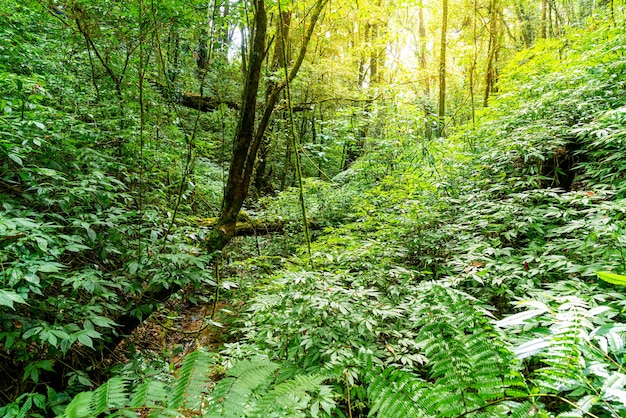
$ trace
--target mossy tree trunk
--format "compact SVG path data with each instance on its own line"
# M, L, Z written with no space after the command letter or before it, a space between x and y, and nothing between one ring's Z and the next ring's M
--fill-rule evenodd
M282 39L277 39L274 43L274 50L270 70L271 73L275 74L281 69L285 67L284 57L289 55L287 51L283 51L283 45L288 45L288 40L292 14L290 11L281 11L281 18L277 20L277 30L278 36ZM255 175L255 187L258 192L264 194L269 194L273 193L270 176L272 171L267 169L267 165L271 146L270 136L264 135L262 139L259 153L258 164ZM266 84L266 102L271 97L272 93L276 87L276 82L270 78Z
M215 253L223 249L237 233L237 218L249 191L250 182L261 141L281 92L285 86L285 82L278 82L266 100L266 105L261 117L257 123L257 99L262 70L262 66L266 53L267 20L265 0L254 0L254 21L251 29L251 48L247 58L247 74L242 99L241 112L234 140L232 157L221 210L217 223L204 245L208 253ZM117 328L117 336L109 340L105 349L112 350L128 334L138 327L144 318L157 309L159 303L163 302L180 289L180 285L172 284L168 287L146 288L140 299L135 302L136 310L143 313L143 317L138 319L136 315L126 314L113 319L121 326ZM310 21L297 58L288 74L289 80L294 80L307 52L307 47L324 6L329 0L317 0L310 15Z

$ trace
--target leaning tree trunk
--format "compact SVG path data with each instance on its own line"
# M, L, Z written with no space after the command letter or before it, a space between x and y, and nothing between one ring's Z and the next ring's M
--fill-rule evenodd
M240 109L240 117L234 140L232 157L221 212L217 222L204 244L207 253L211 254L222 250L237 234L237 217L248 193L250 182L261 139L268 125L272 112L285 85L285 81L277 84L269 96L261 118L257 121L257 98L262 70L262 66L266 53L267 21L265 0L253 0L254 10L253 26L249 29L251 36L251 44L246 63L246 79ZM169 297L181 289L180 284L171 283L166 287L161 284L147 284L141 294L128 302L132 309L123 314L110 318L118 325L113 332L105 336L105 341L96 354L92 349L77 345L67 354L68 362L57 362L50 374L55 386L64 387L63 379L69 363L75 365L94 365L94 359L104 360L109 358L119 343L132 332ZM297 58L288 75L289 82L295 78L307 52L307 47L322 10L328 0L318 0L310 13L309 24ZM93 371L100 374L103 370Z
M281 11L281 17L277 22L277 32L280 39L276 39L270 71L274 74L281 69L285 68L285 61L284 57L288 56L287 51L283 51L283 46L288 45L288 40L291 21L291 11ZM272 194L273 190L271 186L270 171L268 173L267 166L271 144L268 136L264 135L261 141L256 172L254 181L256 190L260 193L265 194ZM269 79L266 84L266 102L267 102L276 86L275 80Z
M222 250L226 245L236 234L236 224L237 216L242 206L248 191L249 177L245 176L246 165L256 157L257 148L252 147L255 135L256 101L261 73L262 64L265 54L265 45L267 22L264 0L254 0L255 8L252 48L249 55L248 70L243 97L239 122L234 142L233 156L231 161L228 180L221 212L218 223L205 243L206 251L210 253ZM140 300L136 301L136 305L145 317L157 309L159 303L166 301L169 297L180 289L180 285L172 283L169 287L147 288L142 295ZM124 338L141 324L142 320L135 315L125 314L114 319L121 326L117 328L118 336L108 342L105 349L112 351Z
M266 129L281 92L285 86L285 82L278 83L269 96L261 119L256 123L257 98L262 70L262 65L266 52L267 19L264 0L254 0L254 26L251 30L252 34L252 43L247 63L247 75L242 100L241 112L234 141L232 157L220 215L217 223L204 244L207 252L212 253L222 250L237 233L237 218L249 191L250 181L261 140ZM135 304L136 310L142 312L144 318L156 310L159 305L180 289L179 285L173 283L166 287L147 288ZM322 10L328 0L317 0L312 12L309 24L297 58L288 75L289 82L295 78L307 52L307 47ZM106 344L105 350L112 350L125 336L135 330L143 321L130 313L113 319L121 326L116 329L118 334Z

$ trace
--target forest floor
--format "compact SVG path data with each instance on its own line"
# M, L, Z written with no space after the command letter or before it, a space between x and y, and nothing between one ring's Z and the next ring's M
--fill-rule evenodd
M149 358L166 360L177 369L186 355L201 347L217 353L223 344L232 340L229 324L241 308L241 302L234 305L228 301L219 301L215 304L211 302L197 305L179 300L170 300L162 309L155 313L118 346L112 358L116 362L125 364L128 360L127 355L140 353Z

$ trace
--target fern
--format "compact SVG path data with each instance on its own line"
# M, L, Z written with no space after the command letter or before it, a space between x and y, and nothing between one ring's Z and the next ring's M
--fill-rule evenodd
M231 416L235 417L244 416L247 405L254 390L260 386L269 384L273 379L274 372L278 369L278 365L271 363L268 359L259 359L252 360L245 360L238 363L228 372L226 377L219 381L211 394L211 399L209 407L209 416Z
M583 372L585 365L583 349L585 345L583 339L587 339L586 335L593 329L593 324L586 318L589 305L577 298L573 298L570 302L561 306L554 317L555 321L552 327L552 332L548 339L549 343L549 349L543 357L542 362L547 365L536 372L538 377L537 382L539 386L545 390L558 393L562 391L575 389L577 387L586 385L586 379Z
M270 391L261 398L252 411L250 416L254 416L263 417L268 416L271 411L276 411L277 406L284 413L293 412L300 406L305 406L309 403L310 397L307 393L317 390L326 378L323 374L311 375L297 375L292 379L277 385Z
M83 392L78 394L74 397L72 401L67 407L62 417L75 418L89 417L94 415L94 410L92 406L92 402L94 397L94 392L90 391L91 392Z
M155 379L149 380L131 389L128 378L113 378L94 391L80 393L70 403L62 416L68 418L80 418L97 416L101 414L112 414L118 416L137 416L137 409L146 409L151 411L150 417L198 416L209 417L256 417L302 415L311 403L313 397L308 394L323 389L322 382L329 377L323 374L307 375L297 374L289 379L276 384L276 375L280 366L265 359L259 358L241 361L228 371L225 377L211 388L210 380L215 364L211 354L199 350L186 356L175 380L171 394L164 383ZM326 406L330 405L328 399L324 399Z
M110 409L120 408L125 406L128 403L129 395L126 389L128 381L120 377L111 379L96 390L94 394L94 414L97 415L105 412Z
M127 388L128 384L128 380L120 377L111 379L94 391L86 392L78 394L68 406L65 411L64 416L73 418L97 416L113 409L124 407L128 402L130 394Z
M376 416L393 418L396 417L414 417L418 418L436 416L432 411L436 408L436 404L422 397L425 388L427 387L425 382L417 377L413 374L391 368L383 370L379 369L368 370L365 374L364 378L368 384L367 391L367 395L371 402L370 416L378 415Z
M429 298L432 302L426 305L421 314L422 328L417 336L426 342L424 351L429 361L431 379L436 380L433 388L438 394L438 416L455 416L485 405L490 401L505 397L508 387L523 387L523 380L510 369L514 363L512 354L506 350L486 319L485 314L470 303L475 301L461 292L442 286L434 286Z
M537 415L538 409L536 405L530 401L526 401L522 403L515 402L511 401L505 401L496 406L492 408L493 416L509 416L512 418L526 418L530 416Z
M208 391L209 376L214 364L212 356L207 352L197 351L186 356L179 371L179 375L174 384L174 389L171 395L167 387L163 382L156 380L149 380L132 388L128 378L114 377L94 391L84 392L77 395L68 406L64 412L63 417L72 418L90 417L108 413L115 413L124 416L136 416L136 409L145 408L154 410L152 416L178 416L180 410L190 410L199 411L204 394Z
M368 396L372 403L370 414L382 417L453 417L486 411L491 414L497 408L509 411L512 407L499 405L510 396L526 396L528 391L523 378L515 369L516 362L512 353L507 350L486 319L484 311L472 305L473 298L459 291L440 285L427 286L422 305L415 313L416 326L420 329L416 337L424 346L424 353L428 360L426 372L429 378L428 382L410 372L388 368L373 368L371 359L364 360ZM516 409L522 407L514 403Z
M150 380L137 386L131 398L130 407L137 408L143 407L156 408L166 406L166 401L169 396L169 391L167 385L163 382L156 380Z
M201 406L202 400L208 390L209 379L209 372L215 364L212 355L203 351L198 350L186 356L179 371L179 376L174 387L173 395L169 407L175 409L182 408L194 410L199 410Z
M511 328L517 327L523 336L515 352L520 359L540 358L540 367L534 371L533 382L547 396L551 396L570 406L570 410L563 413L558 417L581 416L595 408L608 411L611 416L624 416L626 412L626 374L623 366L625 325L618 323L606 323L608 317L613 315L611 308L607 306L591 307L591 303L574 296L556 296L550 299L556 305L553 309L541 301L524 301L521 305L531 306L534 310L519 313L500 321L500 326ZM524 329L532 325L544 327L540 336L524 340ZM518 328L521 324L518 318L523 318L525 328Z

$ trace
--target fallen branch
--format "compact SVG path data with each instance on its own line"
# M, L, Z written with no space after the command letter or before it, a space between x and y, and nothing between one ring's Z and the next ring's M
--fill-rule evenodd
M223 101L210 97L202 96L188 92L185 92L180 95L180 99L177 103L185 107L191 108L199 111L206 112L218 110L222 104L226 105L228 108L238 110L240 109L240 105L237 103L229 101Z
M272 233L284 232L288 227L289 225L296 226L301 226L301 220L288 220L286 221L281 219L263 220L255 220L246 218L237 220L235 236L255 236L266 235ZM197 221L198 226L213 228L218 225L219 218L202 218ZM309 230L318 230L322 228L309 220Z
M224 100L213 97L203 96L189 92L172 91L166 86L154 80L150 80L151 85L165 97L173 102L182 106L203 112L207 112L219 110L222 104L231 109L240 110L240 104L230 100ZM380 94L378 97L365 99L353 98L333 97L310 102L293 105L292 112L298 112L311 111L317 105L333 101L342 102L365 103L372 103L380 97ZM281 110L286 109L287 105L283 104L276 109ZM260 107L263 105L256 105Z
M228 108L238 110L240 109L240 104L236 102L228 100L221 100L213 97L203 96L194 93L175 91L169 86L164 85L154 80L149 80L149 83L167 99L174 103L179 104L185 107L197 110L203 112L207 112L219 110L222 104L226 105Z
M263 235L275 232L284 232L285 223L281 219L267 220L254 220L248 219L246 220L239 220L236 225L236 231L235 236L250 236ZM218 225L219 218L203 218L198 220L198 225L200 226L213 228Z

